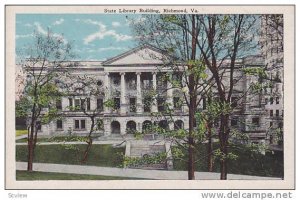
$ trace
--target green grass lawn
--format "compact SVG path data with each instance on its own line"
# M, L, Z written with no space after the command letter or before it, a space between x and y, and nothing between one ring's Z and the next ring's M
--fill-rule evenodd
M228 161L228 173L234 174L238 174L258 176L279 177L283 177L283 155L279 153L273 155L270 153L266 153L266 155L259 154L246 149L241 145L239 149L237 149L230 151L239 157L235 160ZM208 171L207 168L207 160L202 156L206 154L206 145L202 144L197 146L198 152L200 153L196 154L196 159L199 160L196 164L196 171L200 171L204 172ZM174 160L174 170L187 170L187 166L186 162L179 160ZM219 163L216 159L213 170L215 172L220 172Z
M27 130L26 129L24 130L16 130L16 136L27 135Z
M80 165L83 154L87 145L80 144L76 145L37 145L35 151L34 162L46 163L67 164L71 164ZM84 164L88 165L108 167L121 167L123 159L120 153L125 153L125 147L114 148L110 145L105 145L93 144L90 150L87 162ZM27 161L27 145L17 145L16 148L16 161L20 161L25 162Z
M16 180L20 181L25 180L140 180L139 178L123 177L111 176L91 175L72 174L62 173L42 172L38 172L34 171L34 172L21 171L17 170L16 173Z

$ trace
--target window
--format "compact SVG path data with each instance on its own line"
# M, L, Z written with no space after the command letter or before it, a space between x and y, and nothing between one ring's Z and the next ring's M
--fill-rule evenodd
M63 127L62 120L57 120L56 123L56 128L59 129L63 129Z
M71 98L69 98L69 107L73 107L73 99Z
M75 109L78 110L80 109L80 99L75 99Z
M231 126L237 126L238 124L237 119L235 118L233 119L231 119Z
M80 120L75 120L75 129L79 129L80 126L79 121Z
M276 117L279 117L279 110L276 110Z
M80 102L80 106L81 110L85 110L85 99L81 99Z
M75 120L75 129L80 130L81 129L85 129L86 127L86 121L82 119L83 120Z
M256 117L252 118L252 124L258 126L259 124L259 117Z
M136 99L134 98L130 98L130 112L136 112Z
M56 100L56 109L61 110L62 108L62 103L61 99L57 99L59 100Z
M103 130L104 128L104 124L102 119L98 119L97 122L97 129L99 130Z
M270 117L273 117L273 110L270 110Z
M182 102L180 98L179 97L175 97L173 98L174 108L176 110L181 110L182 106Z
M150 97L145 97L144 100L144 112L151 112L151 108L152 98Z
M161 97L159 97L157 101L158 107L158 111L160 112L165 111L165 104L164 106L165 99Z
M231 97L231 106L234 107L232 108L237 107L237 99L239 98L235 97Z
M146 79L147 80L143 80L143 88L146 89L150 89L151 87L151 81Z
M273 127L273 122L270 122L270 123L269 127Z
M270 99L270 104L273 104L274 101L272 96Z
M89 112L90 108L90 98L87 98L87 109Z
M114 109L116 110L120 109L120 98L114 98Z
M102 111L103 111L103 100L104 99L100 98L98 99L97 100L97 110Z
M41 131L41 122L39 121L36 122L36 127L38 131Z
M268 98L265 98L265 104L268 104Z
M276 104L279 104L279 97L276 97Z
M205 110L207 106L206 105L206 97L203 97L202 104L203 102L203 110Z

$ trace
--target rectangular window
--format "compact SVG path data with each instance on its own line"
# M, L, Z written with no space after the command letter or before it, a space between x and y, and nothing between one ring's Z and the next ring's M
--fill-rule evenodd
M270 104L273 104L274 101L272 96L270 99Z
M80 120L75 120L75 129L79 129L80 128L79 121Z
M79 130L87 128L86 127L86 121L84 120L75 120L75 129Z
M85 99L87 100L87 110L90 111L90 98Z
M63 127L62 120L57 120L56 123L56 128L59 129L63 129Z
M114 109L116 110L120 109L120 98L114 98Z
M160 112L165 111L165 104L164 106L165 99L161 97L159 97L157 101L158 107L158 111Z
M237 119L233 118L235 119L231 119L231 126L237 126L238 122Z
M279 104L279 97L276 97L276 104Z
M81 120L81 129L85 129L86 128L85 124L85 120Z
M104 124L102 119L98 119L97 122L97 129L100 130L104 130Z
M152 98L150 97L145 97L144 100L144 112L151 112L151 110Z
M98 100L97 98L97 110L102 111L103 111L103 99L99 98Z
M268 98L265 98L265 104L268 104Z
M276 117L279 117L279 110L276 110Z
M80 99L80 108L81 110L85 110L85 99Z
M80 109L80 99L75 99L75 109L78 110Z
M136 112L136 99L134 98L130 98L130 112Z
M268 126L272 127L273 126L273 122L270 122L270 125Z
M59 100L56 100L56 109L61 110L62 108L62 103L61 99L57 99Z
M37 130L40 131L41 131L41 123L42 122L38 121L36 123Z
M237 107L238 103L237 105L237 99L239 98L235 97L231 97L231 105L233 108Z
M69 98L69 107L73 107L73 99L71 98Z
M273 117L273 110L270 110L270 117Z
M203 102L203 110L205 110L207 106L206 105L206 97L203 97L202 104Z
M258 126L259 124L259 117L256 117L252 118L252 124Z

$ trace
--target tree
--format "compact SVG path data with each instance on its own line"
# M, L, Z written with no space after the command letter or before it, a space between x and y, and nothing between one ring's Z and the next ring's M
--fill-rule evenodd
M102 85L102 81L98 80L95 75L84 75L82 76L70 73L69 73L66 81L64 82L69 86L66 89L66 93L68 97L77 96L80 104L76 105L68 106L69 110L77 112L81 112L91 120L90 128L86 138L87 146L83 154L81 161L81 163L85 163L88 159L88 155L92 146L94 133L97 131L103 131L103 114L104 106L106 102L97 102L96 107L92 106L93 105L92 101L99 101L94 98L102 96L104 97L106 88L102 89L99 87Z
M188 108L189 124L189 130L185 131L185 137L182 137L182 133L178 135L177 133L169 132L173 137L187 142L188 146L188 179L195 179L195 148L196 142L202 137L202 133L196 131L195 116L197 112L197 108L201 102L203 94L205 94L211 86L212 79L208 79L205 71L206 67L197 47L197 40L199 32L197 31L196 15L145 15L146 20L143 20L139 23L134 23L134 30L139 39L139 42L144 45L152 45L162 50L167 57L163 59L164 65L163 69L157 69L160 71L167 70L171 72L162 77L166 81L170 83L166 90L172 90L177 89L182 94L183 98L182 100ZM166 104L168 113L162 113L161 117L168 115L169 120L173 123L172 116L174 112L172 103L168 102Z
M48 123L52 120L57 117L58 109L52 104L64 94L60 89L63 85L59 78L64 75L68 67L74 64L73 62L64 62L71 59L75 56L71 52L71 45L62 38L64 37L55 35L49 29L46 34L35 32L33 42L31 45L26 46L24 51L21 51L25 57L19 60L19 65L23 68L27 75L24 92L24 98L20 105L16 107L16 115L27 115L28 127L28 162L27 171L33 171L34 150L36 145L38 132L42 125Z
M179 71L178 62L182 66L186 66L183 71L183 76L188 89L188 94L184 94L189 110L189 132L188 136L189 150L189 179L193 179L194 167L194 153L195 139L193 135L194 127L194 118L198 105L197 100L206 94L209 88L213 88L218 99L217 104L220 122L218 134L218 138L220 146L220 160L221 172L220 179L227 179L227 161L230 157L228 151L230 131L229 122L233 107L232 98L234 86L238 83L234 80L234 73L238 66L236 65L238 58L253 54L259 42L254 39L259 27L257 25L258 16L252 15L160 15L158 16L146 15L146 19L134 24L134 29L141 43L148 43L164 50L173 60L167 60L166 65L174 72ZM237 101L250 92L250 87L236 100Z

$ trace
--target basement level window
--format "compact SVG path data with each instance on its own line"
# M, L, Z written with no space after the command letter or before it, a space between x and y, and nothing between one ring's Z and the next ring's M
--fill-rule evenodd
M252 118L252 124L258 126L259 124L259 117L256 117Z

